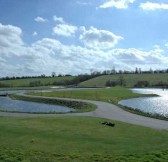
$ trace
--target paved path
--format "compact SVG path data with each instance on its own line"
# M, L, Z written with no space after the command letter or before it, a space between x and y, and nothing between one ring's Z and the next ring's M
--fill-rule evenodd
M104 102L87 100L76 99L60 98L55 98L57 99L69 100L86 102L91 103L97 105L97 109L95 111L83 113L76 113L58 114L38 114L20 113L14 113L4 112L0 112L0 116L6 116L25 117L34 117L47 116L45 117L52 116L91 116L98 117L115 120L124 122L132 124L137 125L148 127L156 129L164 130L168 130L168 121L160 120L142 116L130 113L112 104ZM55 97L43 97L46 98L53 98Z

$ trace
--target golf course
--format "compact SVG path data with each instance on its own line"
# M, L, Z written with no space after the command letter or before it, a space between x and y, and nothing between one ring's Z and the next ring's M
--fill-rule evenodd
M168 162L168 15L168 0L44 0L0 0L0 162Z
M97 109L89 109L78 113L54 114L38 114L22 113L0 112L0 137L1 141L0 158L1 161L7 161L11 162L16 161L68 161L89 161L114 161L118 162L133 161L161 161L166 162L168 158L167 156L168 150L167 146L168 144L167 140L168 136L167 125L167 121L166 121L145 117L128 112L116 106L111 106L112 104L117 104L119 100L130 98L151 96L152 95L134 93L126 88L116 87L114 88L71 90L67 90L48 92L29 92L28 95L16 97L15 99L23 100L27 100L35 102L40 102L45 99L47 99L48 104L55 104L48 100L51 98L53 99L70 100L88 102L97 106ZM100 124L105 121L115 123L115 127L112 127ZM138 124L136 118L141 118L144 124ZM41 101L33 100L38 95ZM100 101L101 106L95 104ZM161 125L157 127L158 120ZM101 114L106 114L105 116L101 116ZM153 126L149 124L153 122ZM72 99L65 99L67 98L74 98ZM127 118L129 120L123 120Z

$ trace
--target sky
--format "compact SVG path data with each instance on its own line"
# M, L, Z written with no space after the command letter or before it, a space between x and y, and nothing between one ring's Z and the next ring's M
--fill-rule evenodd
M34 76L43 74L50 75L54 72L57 74L69 74L74 75L88 73L95 71L111 70L115 67L116 70L135 70L136 67L146 70L152 69L154 70L168 69L168 0L23 0L0 0L0 77L11 76Z

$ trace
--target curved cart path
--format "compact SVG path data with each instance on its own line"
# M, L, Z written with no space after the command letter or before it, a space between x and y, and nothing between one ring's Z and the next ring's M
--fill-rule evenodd
M97 105L97 109L91 112L81 113L76 113L58 114L39 114L21 113L14 113L4 112L0 112L0 116L6 116L25 117L42 117L47 116L45 117L52 116L91 116L98 117L115 120L125 122L131 124L143 126L157 129L164 130L168 130L168 121L160 120L142 116L130 113L112 104L104 102L87 100L77 99L64 98L48 97L44 97L42 98L47 98L69 100L86 102L91 103ZM36 97L38 96L33 96Z

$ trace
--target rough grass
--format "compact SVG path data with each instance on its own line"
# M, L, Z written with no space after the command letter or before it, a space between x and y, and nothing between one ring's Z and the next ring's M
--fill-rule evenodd
M168 74L166 73L162 73L164 74L122 74L122 77L123 76L127 87L134 87L135 84L139 81L147 81L152 85L156 84L162 81L163 82L168 83ZM119 77L121 74L118 74L114 75L107 75L94 78L80 83L79 86L82 87L104 87L106 83L106 81L110 80L111 81L117 81Z
M168 144L168 131L161 131L139 126L137 126L115 121L116 126L114 127L105 126L99 123L106 120L104 119L89 117L73 117L29 118L0 117L0 161L18 162L19 161L40 161L59 161L63 162L74 161L102 161L129 161L159 161L164 162L168 161L168 152L167 148Z
M40 81L41 84L46 85L50 85L54 83L52 82L63 82L67 80L71 80L75 78L74 76L65 76L63 77L54 77L38 78L32 78L24 79L8 80L4 80L0 81L0 83L10 85L8 86L15 87L28 87L30 82Z

